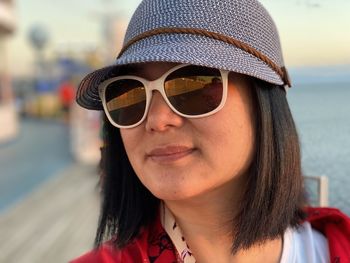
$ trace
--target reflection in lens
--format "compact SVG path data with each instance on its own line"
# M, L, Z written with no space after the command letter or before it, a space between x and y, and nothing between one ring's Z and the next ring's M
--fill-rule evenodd
M105 95L106 99L106 103L108 112L110 116L116 124L125 126L132 125L136 123L141 120L145 111L146 103L146 96L145 89L143 85L140 81L129 79L125 79L123 80L118 80L113 82L107 86Z
M220 105L223 95L223 89L222 78L219 70L196 66L189 66L180 69L174 72L167 77L165 84L165 92L171 104L180 112L187 115L201 115L213 111Z

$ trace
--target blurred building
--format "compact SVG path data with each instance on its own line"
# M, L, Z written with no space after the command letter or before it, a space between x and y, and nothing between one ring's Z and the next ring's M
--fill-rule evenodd
M9 63L7 46L9 37L14 33L16 26L16 19L15 12L14 1L10 0L0 0L0 128L0 142L7 140L15 136L17 132L17 121L13 95L11 85L11 77L8 69L9 67Z
M127 25L127 21L123 18L115 18L116 14L112 11L106 11L95 15L101 18L102 40L101 46L94 48L88 48L81 45L76 46L70 45L65 47L61 46L60 54L70 54L70 58L63 56L60 60L61 69L64 67L63 74L75 72L76 76L79 80L76 84L89 72L102 67L113 63L122 46L123 39ZM90 111L82 108L76 104L72 105L70 120L71 136L71 150L75 159L79 162L83 163L96 164L100 158L100 147L102 146L101 133L101 119L100 112L96 111ZM83 64L77 62L84 61Z

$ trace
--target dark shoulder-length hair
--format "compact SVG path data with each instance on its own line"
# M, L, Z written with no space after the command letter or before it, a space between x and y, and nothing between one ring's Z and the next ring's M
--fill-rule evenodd
M256 79L252 79L252 93L256 115L256 151L249 169L246 190L240 202L240 208L236 216L233 220L233 233L232 252L236 253L240 248L247 249L253 245L282 236L288 226L297 227L305 217L303 210L305 203L299 141L295 125L288 104L284 87L270 84ZM104 117L104 139L105 145L102 151L102 203L99 223L95 240L95 248L99 247L103 241L112 237L115 244L118 248L122 248L134 239L139 233L141 228L147 226L156 218L160 201L145 188L136 175L129 161L120 135L120 131L109 123L106 117Z

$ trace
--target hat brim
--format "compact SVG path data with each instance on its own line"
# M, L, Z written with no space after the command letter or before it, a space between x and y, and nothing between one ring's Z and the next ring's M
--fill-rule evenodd
M115 65L100 69L93 72L86 76L79 85L76 99L78 104L87 109L99 110L103 110L102 104L98 92L98 86L104 81L110 78L118 75L118 68L123 65L148 62L166 62L185 63L227 70L251 76L276 85L283 85L283 81L280 76L269 66L265 62L235 46L221 41L201 36L186 34L170 34L166 35L159 35L143 39L137 42L124 52L122 56L116 60Z

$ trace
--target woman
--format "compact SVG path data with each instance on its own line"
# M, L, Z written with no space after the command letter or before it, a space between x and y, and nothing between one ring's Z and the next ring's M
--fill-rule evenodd
M144 0L134 13L125 36L124 46L114 65L92 73L83 80L77 94L77 102L87 109L104 110L105 115L103 163L103 201L96 241L96 249L73 262L310 262L326 262L349 259L349 221L339 211L305 208L298 138L286 98L285 87L291 85L283 60L277 29L267 11L255 0L226 0L222 1L206 0ZM105 239L111 240L102 244Z

